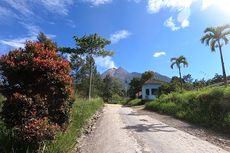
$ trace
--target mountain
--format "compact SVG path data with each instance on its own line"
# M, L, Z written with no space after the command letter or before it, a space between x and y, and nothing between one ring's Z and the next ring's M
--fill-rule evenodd
M109 69L103 73L101 74L102 78L105 78L106 75L108 75L112 77L117 78L121 80L125 86L125 87L129 87L128 86L130 82L134 77L138 77L140 78L142 74L142 73L135 72L129 73L128 71L121 67L117 68L113 68ZM166 82L170 82L171 79L168 77L160 74L156 72L155 71L155 75L156 79Z

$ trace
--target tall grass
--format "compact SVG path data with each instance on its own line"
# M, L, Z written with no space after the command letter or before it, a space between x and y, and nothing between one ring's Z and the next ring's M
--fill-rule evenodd
M83 126L87 123L88 119L98 110L103 107L103 102L102 100L98 98L99 99L95 99L89 100L91 101L81 99L77 99L73 106L72 110L71 119L70 123L66 131L58 134L55 140L51 142L45 142L44 148L43 148L42 152L49 153L66 153L72 150L76 144L76 140L80 135L82 131ZM15 152L23 152L21 153L30 152L34 152L34 151L24 144L21 143L15 140L13 135L11 131L6 129L3 124L0 120L0 152L6 153Z
M230 87L214 87L212 88L207 88L197 91L185 91L181 93L177 92L166 95L161 96L157 99L151 102L146 104L145 108L151 110L158 111L156 112L164 113L175 116L182 119L189 121L211 128L216 129L230 133Z
M89 101L88 100L78 99L74 105L73 107L72 114L72 119L70 124L66 132L64 133L60 133L57 137L55 141L47 145L46 149L45 150L46 153L57 153L61 152L65 153L70 151L71 150L72 150L76 143L76 138L80 136L83 126L86 124L88 119L98 110L103 107L103 102L102 100L98 98L99 99L93 99Z

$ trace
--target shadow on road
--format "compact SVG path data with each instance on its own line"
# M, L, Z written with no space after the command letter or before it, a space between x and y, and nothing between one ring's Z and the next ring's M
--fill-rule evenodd
M122 129L131 129L136 131L137 132L175 132L175 130L170 130L164 129L170 127L165 125L159 124L149 124L151 125L145 124L136 124L138 125L130 126L126 126Z

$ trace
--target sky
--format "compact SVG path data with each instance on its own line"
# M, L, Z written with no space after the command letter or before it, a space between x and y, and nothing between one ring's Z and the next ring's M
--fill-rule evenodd
M59 47L76 47L72 36L81 36L96 33L112 42L106 49L115 51L114 57L96 58L97 69L101 73L109 68L118 67L122 67L131 72L143 72L149 70L171 77L177 75L179 70L170 68L170 59L182 55L186 57L189 63L189 67L182 70L183 75L191 74L194 79L211 78L217 73L222 74L219 51L212 53L209 47L201 44L200 40L206 27L214 27L230 23L230 0L32 0L0 0L0 56L15 48L23 47L26 40L36 40L37 33L43 32L49 37L57 43ZM230 44L223 47L223 51L226 70L230 76Z

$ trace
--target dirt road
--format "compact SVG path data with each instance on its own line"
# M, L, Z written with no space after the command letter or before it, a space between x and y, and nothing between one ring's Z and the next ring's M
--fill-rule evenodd
M179 130L175 128L169 126L150 116L141 114L131 108L123 107L119 105L106 105L103 111L102 117L97 121L95 130L88 136L83 139L80 143L80 147L79 151L82 153L226 153L228 152L206 141L200 139L185 132Z

